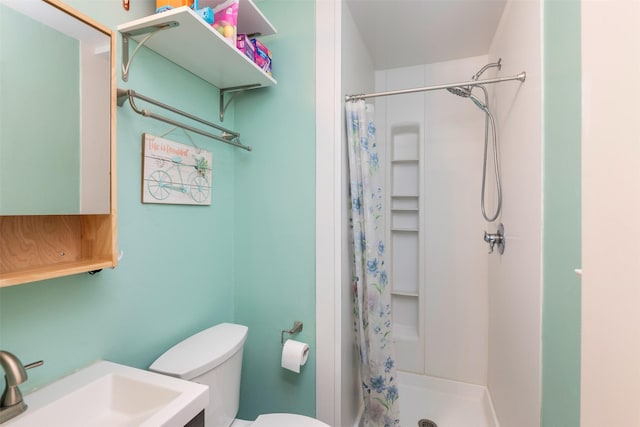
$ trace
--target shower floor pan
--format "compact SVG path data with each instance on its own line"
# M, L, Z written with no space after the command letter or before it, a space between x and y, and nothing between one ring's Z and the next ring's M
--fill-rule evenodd
M398 372L398 382L400 399L401 425L405 427L418 427L420 420L431 420L439 427L499 427L487 388L481 386L404 372Z

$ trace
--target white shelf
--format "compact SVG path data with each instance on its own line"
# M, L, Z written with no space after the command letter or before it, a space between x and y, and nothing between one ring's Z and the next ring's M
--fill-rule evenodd
M266 36L276 34L276 30L262 13L251 0L240 0L238 8L239 11L237 25L239 34L256 34L260 36ZM213 9L218 5L224 2L224 0L199 0L199 7L210 7Z
M419 294L416 292L396 291L393 291L392 289L391 294L394 296L406 297L415 298L419 297Z
M221 89L246 85L273 86L277 84L276 80L261 70L257 65L224 39L212 26L207 23L188 7L184 6L129 22L118 26L118 30L125 35L132 33L129 37L139 42L149 34L134 34L146 28L151 28L174 22L178 23L176 27L160 30L145 42L145 46L197 76ZM250 0L240 0L239 11L238 33L260 33L264 36L274 34L275 29Z
M417 159L399 159L395 160L392 160L391 162L392 164L411 163L416 164L414 163L419 163L419 160Z

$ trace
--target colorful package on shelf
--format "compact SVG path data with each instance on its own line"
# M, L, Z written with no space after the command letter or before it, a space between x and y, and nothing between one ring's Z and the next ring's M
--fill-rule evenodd
M237 46L236 44L237 49L243 53L253 62L254 60L254 56L255 48L253 44L246 34L238 34L237 39Z
M193 8L194 0L156 0L156 12L161 12L175 8L186 6Z
M199 8L198 4L198 0L156 0L156 13L160 13L165 11L184 6L188 6L206 22L209 24L214 24L214 11L209 7Z
M203 7L205 8L196 9L195 12L206 22L211 25L214 23L214 10L209 7Z
M255 50L254 55L254 62L267 74L271 76L272 74L272 55L268 48L259 40L256 38L252 38L251 41L254 46Z
M237 23L239 4L239 0L228 0L214 8L214 21L213 26L226 40L231 46L236 47Z

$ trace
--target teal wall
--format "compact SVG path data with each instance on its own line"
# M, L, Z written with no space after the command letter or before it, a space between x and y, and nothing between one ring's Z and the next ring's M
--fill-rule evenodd
M236 320L249 326L249 338L246 346L240 417L252 420L257 414L276 410L311 415L315 413L315 351L299 375L279 368L281 351L280 331L291 327L295 320L303 321L305 329L294 338L309 343L314 350L315 336L315 120L314 2L310 0L279 0L259 3L262 10L278 30L278 34L265 39L268 48L274 52L274 77L279 81L276 88L246 93L238 98L236 106L236 124L242 131L242 138L254 147L253 153L238 153L236 159L236 272Z
M213 152L213 195L211 207L144 204L140 203L142 132L161 136L172 127L135 114L128 105L117 109L118 246L125 253L119 267L91 276L84 274L0 289L0 348L12 351L25 363L44 358L45 365L31 371L25 392L47 383L97 359L105 359L144 369L171 345L204 328L225 321L245 322L250 329L245 351L241 415L248 418L259 412L284 411L315 414L315 366L313 354L300 376L280 369L280 330L291 327L294 320L304 321L304 332L297 337L313 344L315 335L314 206L315 127L313 42L314 38L313 1L265 1L258 4L279 31L279 35L263 40L274 51L274 72L279 86L240 95L229 107L223 125L240 132L244 143L256 147L250 154L192 133L194 143ZM129 83L118 81L118 86L132 89L186 111L216 121L219 90L146 49L141 49L132 65ZM131 2L131 12L124 12L120 2L90 2L74 0L68 3L114 29L121 23L151 14L156 2L149 0ZM187 144L190 141L179 129L166 137Z
M544 5L544 215L543 259L544 269L543 331L542 427L578 427L580 423L580 334L581 309L580 282L573 270L581 264L581 215L580 198L581 178L581 89L580 38L580 2L576 0L545 0Z

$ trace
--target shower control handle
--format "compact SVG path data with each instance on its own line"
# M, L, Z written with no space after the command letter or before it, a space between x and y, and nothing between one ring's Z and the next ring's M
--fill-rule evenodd
M496 233L490 233L484 232L484 241L488 243L490 248L489 254L493 253L495 244L499 245L498 246L498 252L503 255L504 251L505 243L504 231L504 227L501 222Z

